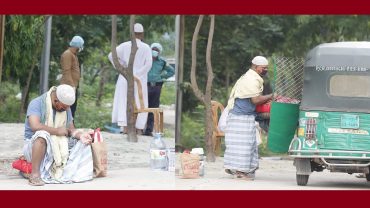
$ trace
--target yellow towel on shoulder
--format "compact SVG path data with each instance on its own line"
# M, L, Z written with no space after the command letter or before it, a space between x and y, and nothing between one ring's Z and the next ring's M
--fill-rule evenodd
M235 98L242 98L240 99L256 97L262 94L263 88L263 80L258 73L251 69L250 68L247 72L238 79L231 92L230 95L226 108L231 109L234 107Z
M51 172L51 175L56 179L60 179L63 173L63 169L67 162L69 154L68 149L68 138L65 136L61 136L51 135L51 144L54 160ZM62 127L66 127L67 117L67 111L60 112L56 112L54 121L53 116L53 111L51 99L51 92L57 88L54 85L48 92L46 98L46 114L45 125L55 128Z

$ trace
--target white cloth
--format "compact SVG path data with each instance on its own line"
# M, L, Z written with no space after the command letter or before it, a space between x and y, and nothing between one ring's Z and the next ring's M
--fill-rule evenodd
M218 127L220 131L225 132L225 131L227 124L227 117L229 113L229 109L228 108L224 108L223 112L221 114L220 119L219 117Z
M59 179L63 173L63 169L67 162L69 154L68 145L68 138L65 136L61 136L51 135L51 145L53 152L54 162L52 168L51 174L55 179ZM45 125L55 128L62 127L66 127L67 117L67 111L60 112L56 112L54 121L53 114L53 110L51 100L51 92L57 88L53 87L47 92L46 98L46 114Z
M23 153L27 161L31 163L32 157L32 147L35 140L39 138L44 138L47 144L45 156L40 165L40 173L42 180L46 183L67 183L88 181L93 179L93 161L92 157L91 146L83 144L82 142L73 138L69 138L69 147L70 153L67 164L64 168L63 174L60 179L56 179L52 177L52 165L54 161L53 156L53 152L51 144L51 137L49 133L43 130L41 130L35 132L35 133L30 140L26 140L23 149Z
M148 108L147 76L147 74L151 68L152 64L152 59L151 48L145 43L138 39L136 39L138 50L137 50L133 66L133 74L140 79L142 86L142 90L144 106ZM127 80L120 74L117 81L115 90L113 106L112 115L112 123L116 123L120 126L127 126ZM128 41L121 44L116 48L119 61L124 67L128 67L129 58L131 51L131 41ZM135 127L138 129L144 129L147 121L148 113L140 113L137 118ZM135 103L139 109L140 105L139 98L136 83L135 84ZM114 66L112 55L113 54L109 53L108 57L111 62Z

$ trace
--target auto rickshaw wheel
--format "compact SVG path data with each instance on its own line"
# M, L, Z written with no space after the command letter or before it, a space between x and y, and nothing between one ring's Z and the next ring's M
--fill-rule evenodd
M300 175L296 174L296 177L297 185L302 186L306 186L308 182L309 176L310 175Z
M370 181L370 174L365 174L367 182L368 181Z

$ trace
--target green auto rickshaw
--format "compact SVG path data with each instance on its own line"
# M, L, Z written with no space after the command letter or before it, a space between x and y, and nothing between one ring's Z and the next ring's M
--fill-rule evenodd
M304 60L302 82L302 95L299 104L290 104L294 108L293 117L291 124L297 126L289 140L290 144L285 146L289 156L293 157L296 170L296 180L298 185L305 186L312 171L322 171L326 169L332 172L342 172L350 174L359 173L366 175L366 181L370 181L369 169L370 165L370 53L370 42L336 42L318 45L310 51ZM271 143L282 142L273 137ZM273 112L271 112L271 126L273 123ZM274 102L271 109L274 111Z

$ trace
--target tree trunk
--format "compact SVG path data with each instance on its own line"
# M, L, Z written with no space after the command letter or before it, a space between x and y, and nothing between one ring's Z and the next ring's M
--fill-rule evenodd
M205 136L206 150L207 158L206 156L207 161L211 162L215 162L215 154L213 146L213 127L214 129L212 118L212 111L211 106L212 92L213 72L211 62L211 53L212 43L214 31L214 15L210 15L211 20L208 39L206 53L207 76L207 80L205 92L204 94L198 87L196 76L196 49L199 32L203 19L203 15L200 15L193 35L192 44L192 56L191 79L191 85L195 95L204 105L206 110L205 113Z
M136 38L133 30L135 19L135 15L130 15L130 31L132 44L128 67L124 67L119 63L116 50L117 44L117 16L112 14L112 44L111 48L114 65L116 66L116 70L123 76L124 76L127 81L128 86L127 97L127 119L128 141L133 142L137 142L138 140L135 127L135 123L136 121L134 111L134 104L135 106L134 99L134 86L133 67L133 63L135 58L136 52L138 48L137 47Z
M25 108L29 92L29 89L32 78L33 73L35 66L37 62L37 57L39 54L37 50L36 53L34 53L33 61L30 69L28 75L26 83L26 85L23 89L22 92L22 96L19 115L19 120L17 121L21 122L25 113Z
M131 43L131 53L129 58L128 71L127 81L128 86L127 99L127 110L128 138L130 142L138 142L138 137L137 137L135 125L136 121L136 116L134 112L136 106L135 105L134 88L135 80L134 82L133 67L134 61L136 53L138 49L136 41L135 33L134 32L135 16L131 14L130 19Z
M0 15L0 86L1 84L2 79L3 63L4 43L5 27L5 15Z
M230 68L226 68L225 84L225 86L227 90L227 94L229 94L230 80ZM226 59L226 66L229 67L229 59Z
M107 74L107 70L108 68L107 66L103 66L103 64L102 63L100 75L99 87L97 95L96 106L100 107L101 105L102 95L103 97L104 91L104 87L107 77L106 78Z
M210 25L207 45L206 54L207 74L208 74L207 78L207 82L205 95L206 117L205 121L206 129L206 133L205 137L207 153L207 161L214 162L215 162L215 158L213 135L213 130L215 127L213 126L212 111L211 107L212 91L212 85L214 77L213 72L211 61L211 53L212 45L214 30L214 20L215 16L214 15L210 15Z

